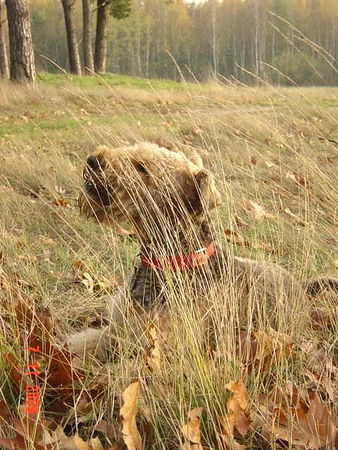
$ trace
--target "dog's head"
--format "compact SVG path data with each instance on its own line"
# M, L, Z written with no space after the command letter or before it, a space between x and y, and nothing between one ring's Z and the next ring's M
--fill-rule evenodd
M150 143L145 143L127 147L123 147L112 149L105 147L99 147L96 152L88 158L83 174L85 182L83 191L80 196L79 203L82 212L88 217L94 217L101 222L112 222L119 223L126 221L136 224L142 223L154 224L155 218L160 218L170 221L188 217L195 219L202 217L220 202L220 196L215 186L212 174L202 167L201 161L192 162L182 153L169 150Z

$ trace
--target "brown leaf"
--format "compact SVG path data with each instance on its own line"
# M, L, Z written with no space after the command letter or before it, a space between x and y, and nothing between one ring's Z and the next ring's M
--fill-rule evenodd
M137 428L136 419L138 405L139 389L140 391L139 381L135 381L128 386L123 393L122 396L124 403L120 410L120 414L122 418L122 426L123 439L128 449L129 450L143 450L144 447L142 441L140 434Z
M116 233L121 236L133 236L135 235L135 231L132 228L128 230L121 227L119 227L116 229Z
M233 439L230 438L229 435L225 434L220 434L220 436L222 444L222 450L245 450L246 448L246 446L240 444Z
M201 439L200 424L201 416L204 408L198 407L200 408L195 408L189 411L188 417L189 419L188 423L182 427L181 431L184 436L189 442L189 448L192 450L201 450L204 448L201 444Z
M265 431L275 439L281 439L288 442L291 445L298 445L313 449L318 449L330 444L335 438L336 430L332 416L328 407L321 400L317 392L310 392L305 395L301 396L297 389L292 388L288 394L284 394L279 390L262 400L259 408L260 412L259 422L263 427Z
M271 329L269 335L264 332L259 330L251 333L241 332L239 338L239 353L242 360L247 367L249 372L256 368L262 371L267 370L271 363L281 360L284 357L289 357L292 353L294 344L292 338L282 333L279 333Z
M60 198L58 199L53 199L52 201L52 205L61 207L70 208L71 208L71 204L70 200L64 199L65 198Z
M250 246L250 242L246 240L240 235L236 232L229 229L224 229L224 233L225 233L227 237L227 241L233 243L237 245L243 245L248 247Z
M4 355L4 359L5 359L9 367L9 376L12 382L19 388L21 388L25 377L24 372L19 370L19 367L22 367L22 363L17 357L12 354L9 353Z
M229 412L227 415L227 418L232 427L231 431L233 435L234 426L240 434L244 437L248 432L250 424L248 413L248 394L245 388L243 381L231 381L225 387L233 393L232 397L227 401L227 408Z
M31 447L37 450L48 450L52 449L52 444L44 442L46 426L44 417L38 413L26 413L26 405L19 405L17 417L11 416L8 421L9 424L16 434L15 437L6 438L0 437L0 445L7 449L21 449L25 450Z
M75 269L81 271L85 269L86 265L84 261L79 259L80 260L75 260L73 263L74 270Z
M296 184L301 186L307 188L309 184L308 180L303 176L294 171L288 171L286 174L286 178L289 179L293 180Z
M7 404L4 400L0 400L0 420L3 420L4 422L8 422L12 416L12 413Z
M92 448L90 445L77 435L69 437L66 436L63 432L64 431L60 431L59 434L58 440L59 448L60 448L64 450L91 450Z

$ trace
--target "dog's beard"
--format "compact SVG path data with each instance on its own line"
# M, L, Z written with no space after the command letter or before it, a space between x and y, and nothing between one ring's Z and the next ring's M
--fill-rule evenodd
M101 223L105 223L111 227L116 228L120 227L128 222L121 210L115 204L111 196L107 193L105 198L95 187L95 189L90 186L85 186L85 189L80 194L78 200L78 204L81 214L88 219L94 219Z

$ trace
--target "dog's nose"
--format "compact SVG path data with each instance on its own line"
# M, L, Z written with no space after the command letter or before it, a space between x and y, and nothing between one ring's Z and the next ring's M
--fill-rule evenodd
M93 156L89 156L87 159L87 164L91 169L95 171L95 170L99 169L100 165L99 160L97 157Z

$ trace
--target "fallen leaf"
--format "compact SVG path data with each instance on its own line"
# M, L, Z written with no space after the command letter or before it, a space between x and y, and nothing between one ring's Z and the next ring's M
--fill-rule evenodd
M201 416L204 408L198 407L200 408L195 408L189 411L188 417L189 419L188 423L182 427L181 431L184 436L189 442L189 446L190 450L201 450L204 448L201 444L201 439L200 424Z
M76 260L73 262L73 266L76 270L80 270L81 271L85 269L86 265L84 261L82 260Z
M89 440L90 449L95 450L104 450L104 448L101 443L98 437L97 437Z
M241 332L239 338L239 352L241 359L249 372L256 368L261 371L266 371L273 362L279 361L284 357L288 357L292 354L294 342L290 336L277 332L271 329L269 334L259 330L255 332Z
M273 218L274 216L266 211L263 207L256 202L250 200L245 202L245 207L248 212L256 218L258 219L269 218Z
M243 245L249 247L250 245L249 241L246 240L238 233L229 229L224 229L224 233L225 233L227 237L227 241L233 243L237 245Z
M18 411L9 417L7 417L7 422L15 433L15 437L0 437L0 445L5 449L12 449L25 450L32 447L36 450L50 450L53 448L52 444L45 441L45 437L49 437L44 417L38 413L27 413L25 404L19 406Z
M243 381L239 380L240 381L232 381L227 384L226 388L232 392L233 394L227 402L227 408L229 412L227 415L229 421L237 430L243 437L248 433L250 422L248 414L248 399L249 397L244 385ZM231 429L232 433L233 433L233 428Z
M290 217L294 220L295 223L302 226L306 226L308 224L300 218L298 216L291 212L292 211L288 208L284 208L283 211L284 212Z
M275 253L275 249L274 249L263 242L250 242L246 240L238 233L229 229L224 229L224 233L225 233L227 237L227 241L236 245L242 245L246 247L251 247L255 249L261 249L271 254Z
M62 198L58 198L60 199L56 199L52 200L52 204L56 206L68 208L71 208L71 202L69 200Z
M278 166L274 161L270 160L266 160L265 163L265 165L269 168L274 167L278 167Z
M156 371L160 371L161 367L161 354L159 342L156 328L154 324L151 324L148 329L148 333L150 338L150 345L146 351L145 355L147 366Z
M132 228L128 230L121 227L119 227L116 229L116 233L119 235L124 236L134 236L135 234L135 232L133 228Z
M286 174L286 178L289 179L293 180L296 184L301 186L307 188L309 184L308 180L303 176L294 171L288 171Z
M120 414L122 418L122 426L123 439L128 449L129 450L143 450L144 447L142 441L140 434L137 428L136 419L138 404L139 391L140 389L139 381L135 381L128 386L123 393L122 396L124 403L120 410Z
M261 398L259 409L258 423L262 426L265 432L276 440L281 439L294 446L299 445L305 448L318 449L327 446L335 439L336 431L335 425L332 416L328 407L320 398L317 392L309 392L301 396L297 389L293 388L286 394L277 389L271 396Z
M94 449L90 445L77 435L71 436L72 437L67 437L63 431L63 430L59 431L58 441L59 448L60 448L64 450L90 450ZM97 448L98 449L104 448L102 446Z
M247 227L249 226L248 223L247 223L238 216L235 216L235 222L238 227Z

